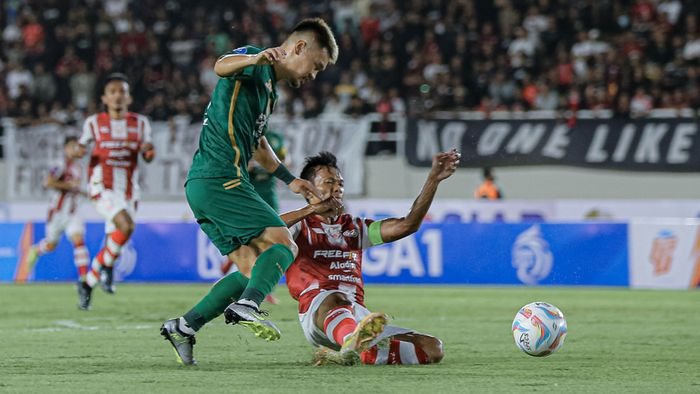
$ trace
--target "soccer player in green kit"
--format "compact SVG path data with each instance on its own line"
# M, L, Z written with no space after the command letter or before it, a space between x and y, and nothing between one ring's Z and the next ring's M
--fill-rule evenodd
M250 182L255 190L265 202L269 204L276 212L279 212L279 202L276 187L276 179L274 175L252 161L248 163L248 170ZM289 164L286 160L287 152L284 142L284 136L272 130L268 129L265 134L265 138L270 146L282 163ZM226 260L222 262L221 269L222 275L226 275L231 269L233 265L233 261L227 256ZM276 304L276 300L271 294L264 300Z
M247 45L217 59L214 69L220 78L205 113L198 149L194 157L185 186L187 200L200 227L223 255L227 255L240 269L219 280L195 306L181 317L164 321L160 333L172 344L180 363L187 365L197 364L192 354L196 331L224 312L227 323L239 324L251 329L256 336L269 340L279 340L280 333L276 326L265 319L266 313L259 311L259 305L271 291L294 260L298 250L285 224L274 210L253 190L247 168L248 162L252 159L289 186L290 190L307 198L319 195L312 183L292 175L276 156L265 137L267 119L277 100L276 82L284 79L293 87L299 87L337 60L338 50L332 31L321 18L301 20L280 47L262 49ZM320 209L340 209L338 201L328 199Z
M252 161L248 163L249 179L254 189L266 203L267 203L277 212L279 212L279 202L276 187L276 179L274 175ZM265 132L265 138L270 146L282 163L288 164L286 161L286 148L284 145L284 136L269 129ZM226 259L222 263L220 268L223 276L229 273L234 264L230 257L226 255ZM273 304L278 304L278 299L270 292L263 301Z

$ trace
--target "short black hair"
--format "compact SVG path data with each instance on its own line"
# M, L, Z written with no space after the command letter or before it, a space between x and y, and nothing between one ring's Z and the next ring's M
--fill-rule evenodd
M330 64L335 64L338 56L338 48L335 37L331 29L323 19L319 18L308 18L301 21L294 27L290 33L290 35L296 32L303 32L307 31L313 33L320 47L324 48L328 51Z
M121 73L110 73L105 79L103 85L105 88L110 82L115 81L121 81L126 83L129 84L129 80L127 76L125 74Z
M314 177L316 173L317 167L324 166L330 167L338 169L337 160L336 156L329 152L325 151L315 156L310 156L305 159L304 166L299 177L312 182Z
M72 142L78 142L78 138L75 136L66 136L64 140L64 146L66 146Z

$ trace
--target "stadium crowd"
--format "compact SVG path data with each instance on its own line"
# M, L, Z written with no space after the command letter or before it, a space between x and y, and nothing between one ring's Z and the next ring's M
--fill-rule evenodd
M212 65L221 54L248 43L266 47L278 44L296 21L309 16L321 16L332 24L341 50L338 64L320 75L318 82L297 91L280 85L280 104L287 114L307 117L341 113L359 115L370 112L424 113L434 111L556 110L609 109L619 116L644 116L651 108L700 108L700 31L698 25L700 2L689 0L405 0L339 0L313 1L291 0L186 1L182 0L31 0L4 2L2 13L2 52L0 56L0 116L13 116L20 125L40 122L75 123L98 108L100 82L110 71L123 71L132 79L133 108L154 120L198 121L217 81Z

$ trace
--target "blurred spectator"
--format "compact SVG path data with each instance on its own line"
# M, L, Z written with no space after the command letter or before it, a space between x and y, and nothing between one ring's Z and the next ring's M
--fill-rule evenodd
M331 93L326 100L326 102L323 108L322 115L340 115L344 113L346 106L342 104L337 94L335 93Z
M359 116L367 114L371 112L373 108L368 104L360 97L358 95L354 95L351 99L350 104L346 110L345 109L345 114L353 116Z
M300 90L280 87L280 103L287 112L313 117L321 113L384 111L419 114L437 110L506 110L543 109L561 111L612 109L615 113L642 116L656 106L698 109L700 78L700 2L688 0L616 0L585 2L554 0L435 1L417 0L406 2L391 0L271 1L202 2L139 0L50 0L8 3L1 26L3 43L0 59L2 113L49 113L67 112L70 104L82 112L100 103L95 81L112 71L126 72L132 80L133 110L142 112L146 107L162 120L181 110L199 117L218 79L211 66L220 55L245 44L272 46L301 18L321 15L334 25L340 50L339 61L314 83ZM183 98L187 110L174 108L174 102ZM21 85L30 93L19 100Z
M10 99L18 99L20 95L22 86L29 89L33 86L33 74L21 65L14 62L8 63L6 78L5 81Z
M46 103L52 103L56 95L57 86L53 76L45 71L45 67L43 63L37 63L34 68L34 79L32 87L32 96L35 101Z
M651 97L645 92L643 88L637 88L635 93L630 102L630 116L635 117L646 116L653 107L653 103Z
M70 77L70 86L72 94L72 102L74 106L80 109L86 109L94 100L94 95L96 87L96 79L94 73L88 71L86 63L82 61L77 62L76 72Z
M503 198L503 195L500 189L495 183L495 177L491 168L487 167L482 171L483 180L482 184L478 186L474 193L474 197L477 199L498 200Z

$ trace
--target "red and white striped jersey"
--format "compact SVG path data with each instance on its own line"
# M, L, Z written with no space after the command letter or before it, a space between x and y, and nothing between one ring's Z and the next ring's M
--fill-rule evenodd
M52 189L50 193L51 197L49 207L48 220L50 220L55 213L60 212L71 214L75 213L77 206L77 201L80 197L78 193ZM80 186L82 175L82 167L79 161L75 160L66 159L50 169L51 176L61 182L74 183Z
M298 257L286 272L286 281L291 296L299 302L299 313L305 313L314 297L322 290L341 290L353 301L363 305L364 297L362 270L362 251L370 246L368 227L372 223L371 219L358 218L348 214L342 214L330 224L325 223L317 216L308 217L289 228L299 249Z
M121 195L127 200L138 199L139 195L138 176L137 168L140 149L142 144L152 142L150 121L146 117L139 114L128 112L123 119L111 119L108 113L104 112L89 116L84 122L82 135L79 141L82 146L94 142L89 164L88 173L89 181L88 190L91 198L96 198L105 190L111 190Z

